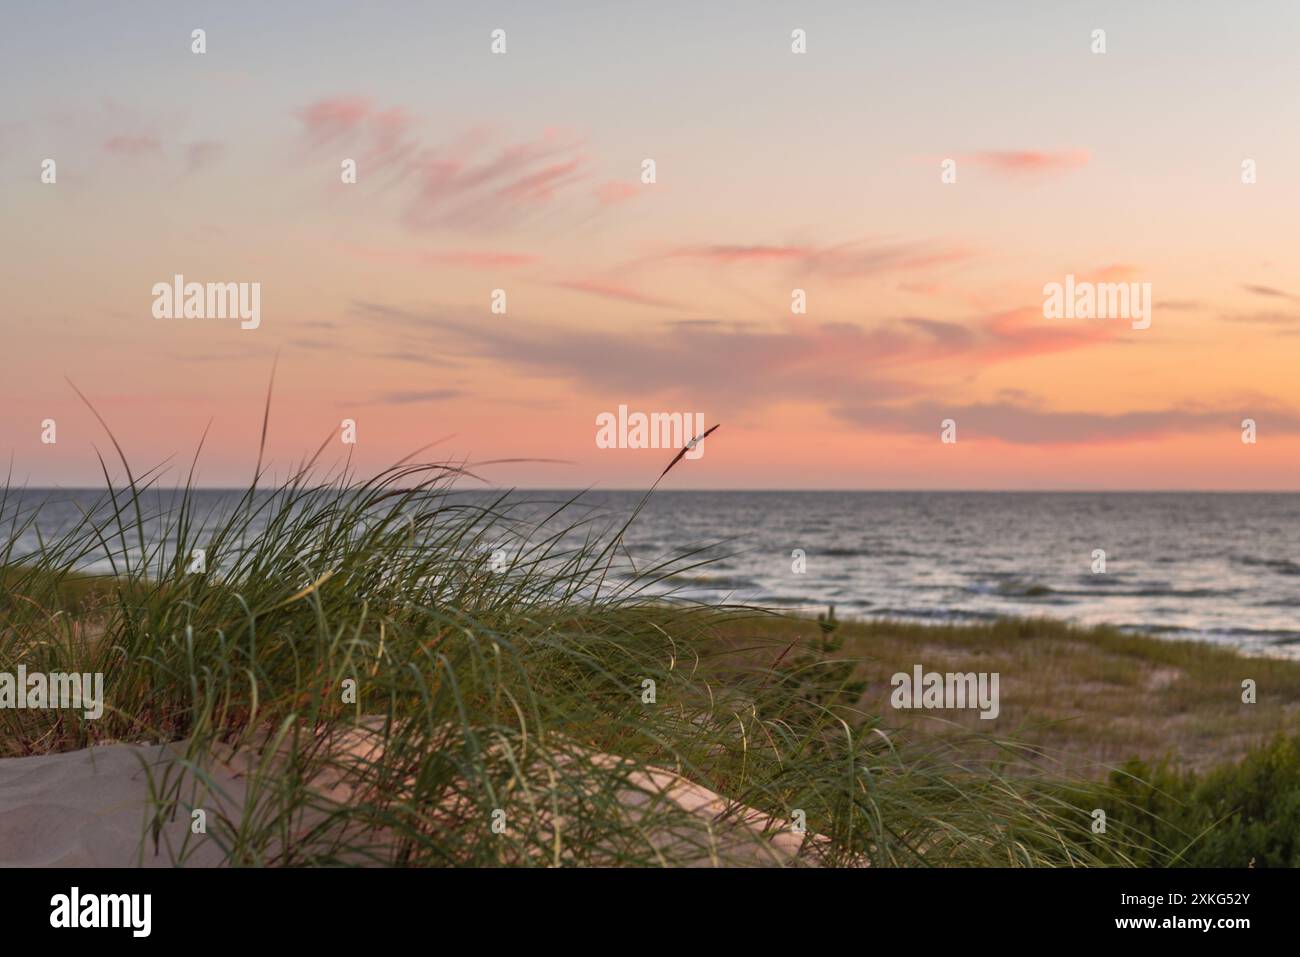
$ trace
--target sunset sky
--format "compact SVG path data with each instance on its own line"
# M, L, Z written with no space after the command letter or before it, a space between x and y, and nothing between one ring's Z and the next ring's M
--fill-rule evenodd
M279 476L333 433L326 462L343 461L340 421L356 420L355 466L370 472L448 435L435 452L462 460L559 459L484 467L494 485L635 488L651 483L672 452L596 448L596 415L618 409L699 413L723 426L669 478L672 488L1297 489L1300 475L1300 3L747 3L90 3L9 5L0 30L0 276L6 299L0 335L0 446L17 484L97 485L108 438L68 382L95 404L139 472L169 459L181 477L210 421L197 478L210 487L246 483L254 466L267 382L279 354L267 454ZM261 327L244 330L233 320L153 318L151 287L178 274L190 281L261 283ZM1043 284L1081 279L1152 283L1153 324L1043 318ZM791 314L794 288L807 290L807 315ZM957 421L957 444L939 442L944 418ZM489 311L493 289L507 291L506 315ZM340 182L341 161L357 161L357 184ZM1240 441L1245 417L1258 422L1258 443ZM793 29L807 31L807 54L791 53ZM955 159L957 183L941 183L940 162ZM57 421L57 443L42 444L42 420ZM207 53L191 53L193 29L206 30ZM1107 53L1091 53L1091 32L1105 29ZM1243 160L1257 162L1258 183L1242 184ZM57 183L40 181L44 159L57 161ZM657 183L641 183L642 160L655 160ZM507 54L490 52L496 28L506 31Z

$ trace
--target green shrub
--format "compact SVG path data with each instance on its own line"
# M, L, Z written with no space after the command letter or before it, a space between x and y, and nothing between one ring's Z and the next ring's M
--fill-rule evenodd
M1137 864L1209 867L1300 867L1300 736L1279 736L1266 746L1253 750L1238 763L1222 766L1202 775L1172 771L1167 761L1151 766L1135 760L1112 773L1108 789L1098 793L1099 806L1107 809L1108 833L1121 833ZM1107 839L1099 834L1094 838L1100 843Z

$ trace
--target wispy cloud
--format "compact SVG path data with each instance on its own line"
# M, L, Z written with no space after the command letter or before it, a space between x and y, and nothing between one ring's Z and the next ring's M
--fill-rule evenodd
M443 368L453 368L460 367L464 364L431 353L412 350L397 350L376 354L375 358L433 366Z
M133 158L162 154L162 145L158 138L152 135L134 134L119 134L109 137L104 144L104 151L117 156Z
M1091 444L1147 440L1175 434L1199 434L1220 430L1228 440L1236 439L1244 413L1242 407L1176 407L1113 414L1048 410L1019 401L965 404L924 401L901 404L875 403L848 403L833 410L839 418L874 431L937 437L944 419L955 420L961 440L985 438L1018 445ZM1255 415L1274 434L1300 434L1300 417L1288 410L1271 408Z
M744 265L750 267L766 264L785 265L796 273L834 278L862 278L886 273L916 270L964 261L976 255L967 247L927 241L891 243L863 239L834 244L765 245L761 244L716 244L683 246L668 251L662 258L694 261L714 265Z
M555 281L548 284L557 287L592 295L602 298L661 308L683 308L678 303L645 294L618 282L596 279L580 279Z
M359 178L376 169L387 174L386 185L400 184L404 192L400 218L409 227L422 230L450 227L502 227L525 220L577 185L590 179L591 174L581 139L560 129L547 129L530 140L500 144L492 131L472 130L449 142L429 144L417 133L415 121L401 108L380 109L371 99L360 96L335 96L318 100L297 111L305 144L316 150L357 150Z
M1083 273L1079 278L1094 282L1129 282L1140 279L1143 274L1141 268L1133 264L1121 263L1113 263Z
M1085 347L1115 334L1102 324L1043 326L1040 309L1035 324L1028 321L1029 309L989 315L964 324L920 317L883 321L869 328L850 323L801 324L796 328L771 328L751 323L727 323L714 320L671 321L629 330L574 328L537 322L507 327L479 322L476 318L401 309L378 303L357 302L352 312L363 320L395 328L414 342L424 340L446 353L501 362L518 374L565 379L590 392L703 396L732 408L792 400L841 404L849 396L862 399L901 398L925 393L925 378L948 363L967 366Z
M565 189L587 179L586 158L574 154L580 144L553 130L534 140L500 148L491 155L458 160L435 153L417 159L413 173L418 185L403 214L403 222L415 228L426 229L439 226L501 226L519 222L556 199Z
M1282 290L1268 286L1252 284L1241 284L1241 288L1256 295L1273 298L1281 298L1293 301L1300 301L1300 297Z
M464 396L465 392L461 390L445 388L419 391L397 391L389 392L377 397L376 402L384 404L414 404L445 401Z
M1264 312L1224 314L1219 317L1225 322L1274 326L1290 325L1300 322L1300 313L1286 313L1268 311Z
M339 247L344 253L359 259L379 262L404 264L412 266L431 265L449 265L474 269L493 270L530 266L542 262L542 257L527 253L494 249L477 249L423 250L416 248L379 248L344 243Z
M357 96L339 96L319 99L297 112L307 135L314 142L321 145L332 145L362 127L375 110L369 98Z
M1082 168L1090 162L1091 156L1088 150L1049 151L1041 150L987 150L957 156L958 165L971 165L1007 176L1060 172Z
M636 184L621 180L608 180L597 186L594 192L597 201L603 206L611 206L626 202L644 194L643 188Z

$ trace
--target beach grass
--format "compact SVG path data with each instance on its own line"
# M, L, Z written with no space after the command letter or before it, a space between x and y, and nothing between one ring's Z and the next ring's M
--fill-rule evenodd
M999 731L1033 747L1039 756L1018 769L1104 779L1115 766L1131 760L1168 764L1173 771L1204 771L1240 759L1275 736L1300 731L1300 660L1244 655L1226 646L1132 634L1109 627L1084 628L1049 619L1002 619L984 624L920 624L891 621L841 622L837 630L840 658L853 661L852 679L864 686L853 703L864 710L888 714L893 725L930 736L962 736L986 723L976 711L903 711L890 708L891 676L919 665L936 672L997 672L1000 676L1000 712L995 723ZM812 641L818 633L817 622L808 619L768 616L730 624L722 630L740 644L753 640ZM1255 682L1255 703L1243 702L1243 680Z
M69 528L19 552L43 505L9 487L0 496L0 671L103 673L105 714L94 721L73 710L0 709L0 757L20 757L127 743L171 744L173 758L149 769L149 802L138 853L187 862L195 844L163 842L164 824L203 808L213 811L206 839L232 865L370 864L424 866L664 865L744 862L863 866L1098 866L1177 859L1199 835L1170 827L1159 839L1119 826L1102 842L1090 828L1098 794L1124 805L1123 784L1096 781L1107 733L1120 732L1117 757L1152 755L1163 739L1130 724L1139 707L1122 696L1160 693L1200 710L1216 669L1228 692L1243 664L1233 655L1039 623L1007 623L974 629L852 624L836 629L756 611L675 600L659 586L701 566L698 553L674 554L630 571L622 536L637 514L602 519L566 500L540 506L505 494L465 498L456 484L473 478L462 463L402 464L365 480L344 474L320 481L309 462L275 489L252 487L217 513L203 515L191 485L163 489L155 473L136 478L122 456L125 482L114 482L106 466L103 498ZM1005 670L1005 719L994 729L947 720L939 730L889 708L876 687L880 676L913 664ZM666 776L719 796L706 814L682 804L661 787ZM1270 695L1295 676L1286 666L1249 662ZM233 805L217 771L239 768L242 793ZM794 852L772 855L774 841L798 832ZM87 561L107 556L112 573L86 575ZM1085 687L1117 688L1089 708ZM1261 718L1234 731L1242 740L1266 729ZM1199 719L1207 726L1230 709L1216 704Z

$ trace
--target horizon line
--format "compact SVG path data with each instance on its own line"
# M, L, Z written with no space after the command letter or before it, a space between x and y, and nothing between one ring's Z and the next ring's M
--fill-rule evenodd
M1269 495L1300 494L1300 489L1132 488L982 488L936 487L907 488L897 487L867 488L856 487L834 488L780 488L746 487L666 488L653 488L654 494L692 493L853 494L905 494L928 493L969 494L1176 494ZM619 492L645 494L648 490L645 486L605 487L597 486L562 486L486 485L473 488L449 488L448 491L463 492ZM33 485L16 487L14 491L108 491L108 486L72 485ZM248 486L213 486L193 486L190 490L200 492L248 492ZM279 491L283 486L256 486L256 491ZM120 492L131 486L125 484L112 487ZM148 491L154 492L164 490L157 486L149 486ZM333 485L318 485L317 489L332 489Z

